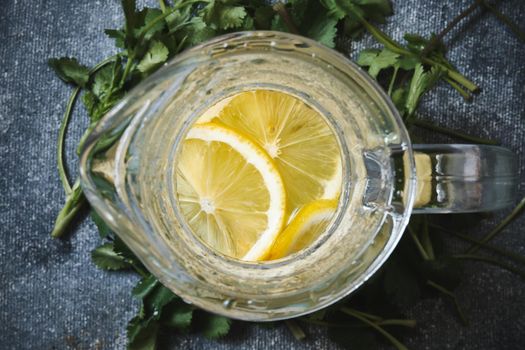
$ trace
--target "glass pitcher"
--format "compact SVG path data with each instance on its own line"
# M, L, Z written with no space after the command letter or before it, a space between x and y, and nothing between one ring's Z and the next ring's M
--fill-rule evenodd
M419 213L451 213L496 210L513 203L517 182L516 158L511 152L501 147L473 145L412 145L402 120L389 98L368 75L342 55L306 38L283 33L251 31L222 36L186 51L136 87L102 119L86 142L81 157L81 184L90 204L161 282L186 301L209 311L239 319L261 321L284 319L312 312L336 302L358 288L386 261L400 239L411 215ZM221 255L204 244L193 234L182 214L177 200L175 168L182 141L195 120L210 106L236 93L255 89L274 89L293 95L319 110L337 137L341 149L343 179L337 212L325 232L308 248L282 259L258 263L237 260Z

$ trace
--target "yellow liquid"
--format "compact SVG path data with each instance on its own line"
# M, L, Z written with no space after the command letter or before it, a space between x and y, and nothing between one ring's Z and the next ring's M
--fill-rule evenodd
M239 93L221 101L210 107L197 121L188 134L182 148L177 166L177 193L181 210L195 235L207 245L225 255L242 260L257 261L271 260L285 257L309 246L324 232L336 209L341 187L341 158L339 146L335 135L319 112L298 98L282 92L271 90L254 90Z

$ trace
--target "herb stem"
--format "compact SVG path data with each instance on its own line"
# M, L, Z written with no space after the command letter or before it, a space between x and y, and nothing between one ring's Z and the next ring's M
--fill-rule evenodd
M465 101L471 101L472 99L472 95L468 92L463 89L461 85L457 83L453 80L448 77L445 77L444 80L449 84L463 97Z
M462 260L471 260L484 262L488 264L494 265L511 272L516 274L525 279L525 272L522 271L510 265L488 257L478 255L466 254L457 254L452 256L452 258Z
M83 87L77 86L75 88L70 96L68 103L61 122L59 132L57 143L57 163L59 174L66 196L70 195L72 191L71 186L67 178L67 174L64 159L64 147L67 130L72 113L78 97ZM108 58L102 61L89 70L89 78L100 69L115 59L116 55Z
M393 89L397 76L399 69L399 68L397 65L394 69L392 77L390 81L387 94L390 96L391 96Z
M351 316L356 318L369 326L377 331L387 339L399 350L408 350L407 347L400 342L391 334L385 330L380 326L371 321L365 317L361 316L360 313L357 313L352 309L346 307L342 307L341 311Z
M434 260L435 258L434 250L431 242L430 237L428 226L428 220L425 216L423 223L422 239L421 240L422 246L424 247L427 254L430 260Z
M86 130L85 130L80 139L77 148L77 153L80 154L87 139L90 134L91 134L97 123L95 122L93 123L91 123Z
M82 208L85 203L85 198L83 194L82 190L80 186L80 181L81 180L77 179L70 193L66 198L66 202L64 206L59 213L55 222L51 235L54 239L62 236L66 229Z
M441 40L461 21L468 16L478 8L479 3L475 2L457 16L439 33L431 39L421 52L421 56L423 57L430 53Z
M491 12L503 23L508 26L508 27L521 41L525 42L525 32L520 29L512 20L497 9L486 1L484 0L476 0L478 4L482 5L484 7Z
M444 287L428 279L427 284L428 285L432 287L451 298L454 304L458 314L463 324L466 326L468 325L468 321L459 303L455 294Z
M409 226L408 229L408 231L414 242L423 259L426 260L430 260L429 256L423 247L419 239L413 229Z
M458 72L440 63L435 62L426 58L421 59L424 63L437 65L438 66L445 70L448 76L472 92L475 92L479 91L479 87L476 84L465 77Z
M430 122L424 120L418 119L414 119L411 124L421 128L438 132L442 134L458 138L467 141L480 144L493 145L497 145L500 144L496 141L482 138L465 134L455 130L448 128L436 125Z
M165 0L158 0L159 5L162 12L165 13L166 11L166 5L164 1Z
M377 325L382 326L401 326L409 328L414 328L418 325L416 320L408 319L388 319L382 321L376 322Z
M299 326L295 320L290 319L285 321L285 323L288 328L297 341L298 340L303 340L306 336L306 335L300 326Z
M347 324L343 324L318 320L314 320L306 318L298 318L299 321L306 323L327 327L332 328L358 328L367 327L367 325ZM417 321L409 319L386 319L388 320L375 321L374 323L379 326L398 326L410 328L415 328L417 325Z
M280 1L277 1L273 6L274 11L282 18L288 30L292 33L296 34L300 34L300 33L297 27L293 21L286 8L285 4Z
M362 316L367 318L368 319L376 322L384 320L383 319L383 318L379 316L363 312L364 311L355 310L357 309L352 309L354 313L356 313Z
M503 219L498 225L485 236L479 242L485 243L489 242L518 216L519 216L525 207L525 196L508 216ZM479 246L473 245L468 249L466 250L465 254L470 254L476 252L479 248Z
M129 74L133 63L134 57L134 52L131 52L127 59L124 71L119 84L119 88L121 88L124 84Z
M481 246L480 247L498 254L515 262L525 264L525 257L521 255L487 243L484 243L476 239L464 234L451 230L445 228L434 224L430 224L430 226L440 231L454 236L465 241L472 243L476 245Z
M63 186L66 196L70 195L72 190L71 186L67 178L64 159L63 160L64 152L63 148L64 146L66 133L70 118L72 114L73 108L80 92L82 88L78 85L73 91L70 96L67 106L62 119L59 131L57 143L57 161L59 176Z

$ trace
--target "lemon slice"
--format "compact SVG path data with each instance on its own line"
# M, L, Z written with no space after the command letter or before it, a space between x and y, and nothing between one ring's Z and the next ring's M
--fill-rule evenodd
M337 200L318 200L308 204L298 211L297 214L279 236L272 248L267 258L269 260L278 259L294 253L307 247L315 241L325 230L337 207Z
M283 179L287 194L289 212L301 207L310 202L321 198L332 199L337 198L340 192L341 184L341 158L338 144L335 135L319 113L297 98L281 92L269 90L255 90L240 93L229 100L227 104L221 106L221 110L214 108L213 114L218 114L212 121L221 123L252 138L274 161Z
M248 138L226 127L212 123L194 125L189 132L183 146L177 168L177 190L180 207L194 233L211 247L229 256L245 260L260 260L268 253L284 223L286 199L285 190L281 177L272 160L261 148Z

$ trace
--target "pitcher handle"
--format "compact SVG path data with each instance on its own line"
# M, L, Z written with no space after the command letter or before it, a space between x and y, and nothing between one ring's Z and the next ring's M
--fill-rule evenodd
M417 181L416 197L413 207L413 213L435 214L491 211L511 205L515 201L518 180L517 161L516 155L509 150L499 146L452 144L418 144L413 146L416 167Z

